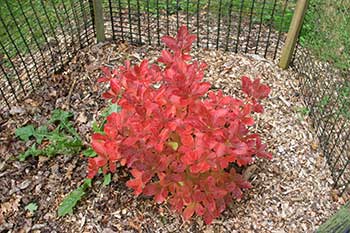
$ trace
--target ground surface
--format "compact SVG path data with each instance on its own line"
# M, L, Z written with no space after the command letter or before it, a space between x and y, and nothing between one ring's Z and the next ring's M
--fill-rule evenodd
M261 133L274 157L271 161L257 161L251 170L252 189L246 191L243 199L234 203L211 226L205 226L199 217L184 223L180 217L169 210L167 205L155 205L151 199L141 197L135 198L125 184L128 179L128 172L122 168L113 176L111 186L104 187L101 180L95 181L87 196L80 202L72 215L62 218L57 218L57 206L67 194L81 184L86 175L87 159L80 155L60 156L48 159L41 157L28 159L23 163L14 158L28 146L14 138L14 129L30 123L38 125L44 123L54 108L61 108L74 112L76 130L84 137L87 146L91 133L91 125L106 104L100 97L103 88L95 82L100 73L99 69L101 65L120 65L126 58L138 63L144 56L153 60L159 55L150 48L142 47L134 48L125 44L107 44L84 49L66 66L62 74L54 75L45 80L35 95L28 96L22 105L12 108L10 120L1 124L0 146L0 231L27 232L164 232L312 232L344 203L346 199L337 197L336 192L332 190L332 179L307 117L300 113L303 108L298 79L291 71L281 71L275 64L258 56L199 50L195 52L198 58L205 60L209 66L206 77L213 85L213 89L223 89L226 94L239 95L241 75L258 76L273 89L270 98L264 102L267 111L257 121L256 129ZM32 214L23 208L30 202L37 202L38 210Z

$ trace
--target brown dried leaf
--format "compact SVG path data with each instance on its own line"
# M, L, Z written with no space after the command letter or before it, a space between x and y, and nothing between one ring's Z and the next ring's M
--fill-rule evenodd
M5 214L18 211L20 204L19 205L21 198L17 196L14 197L12 197L8 202L2 203L0 209L2 214Z

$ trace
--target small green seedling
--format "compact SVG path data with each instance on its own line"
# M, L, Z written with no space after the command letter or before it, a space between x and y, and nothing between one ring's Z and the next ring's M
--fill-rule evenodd
M34 213L38 208L37 204L35 202L31 202L33 203L29 203L26 207L25 205L25 210L27 210L31 212L32 213Z

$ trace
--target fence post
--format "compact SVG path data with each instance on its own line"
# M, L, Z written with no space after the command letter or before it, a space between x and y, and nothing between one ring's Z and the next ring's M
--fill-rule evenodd
M335 214L323 224L319 227L316 233L320 233L339 232L348 232L350 228L350 202L349 202L344 206Z
M94 18L95 26L96 30L96 34L97 42L103 42L105 39L105 35L104 20L103 15L102 0L93 0Z
M303 22L308 3L308 0L298 0L296 6L294 14L290 26L285 44L282 50L281 59L280 57L279 67L283 69L289 68L288 67L292 58L293 54L296 44Z

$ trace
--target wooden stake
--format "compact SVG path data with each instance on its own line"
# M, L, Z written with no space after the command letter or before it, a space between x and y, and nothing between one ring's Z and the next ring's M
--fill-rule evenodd
M285 44L282 50L282 54L280 59L279 66L283 69L287 69L291 61L296 44L301 28L308 3L308 0L298 0L297 2L295 11L290 26Z
M94 19L96 31L96 36L98 44L100 42L106 41L105 40L105 35L104 20L103 15L102 0L93 0L94 15Z
M344 206L333 216L331 218L318 228L317 233L331 233L329 232L336 233L342 233L349 232L350 230L350 202Z

